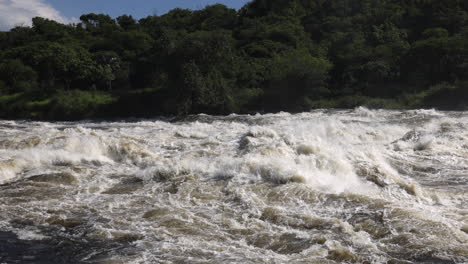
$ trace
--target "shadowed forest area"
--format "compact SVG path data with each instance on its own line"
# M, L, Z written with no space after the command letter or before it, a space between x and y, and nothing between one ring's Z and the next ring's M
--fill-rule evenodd
M175 9L161 16L150 16L137 20L126 14L115 19L105 14L82 14L79 24L65 25L39 17L34 18L31 27L21 26L0 33L0 118L57 119L72 119L167 115L180 115L200 113L218 114L287 111L291 112L306 111L315 108L344 108L362 105L374 108L422 108L431 107L457 110L466 109L468 104L468 0L254 0L238 11L220 4L210 5L201 10Z

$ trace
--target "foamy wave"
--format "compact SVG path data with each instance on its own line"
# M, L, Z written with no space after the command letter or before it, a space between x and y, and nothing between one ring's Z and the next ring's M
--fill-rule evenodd
M468 156L468 114L440 112L433 110L391 111L357 108L353 110L320 110L298 114L281 113L264 115L216 117L204 115L192 116L171 122L158 121L81 123L16 122L0 121L0 221L0 231L12 231L19 235L18 241L32 240L36 243L77 242L76 252L88 256L84 261L118 263L174 262L253 263L329 262L374 263L454 260L457 264L468 261L466 219ZM80 241L93 244L84 250Z

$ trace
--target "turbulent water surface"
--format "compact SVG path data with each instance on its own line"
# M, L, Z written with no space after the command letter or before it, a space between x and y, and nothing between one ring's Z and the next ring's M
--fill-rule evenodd
M170 121L50 123L38 122L0 121L0 263L468 263L468 112L440 112L432 110L404 111L375 111L359 108L351 111L315 111L311 113L216 117L203 115Z

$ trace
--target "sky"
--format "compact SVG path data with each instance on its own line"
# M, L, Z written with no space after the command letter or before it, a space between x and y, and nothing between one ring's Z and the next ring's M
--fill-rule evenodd
M233 8L239 9L250 0L0 0L0 30L8 30L14 26L31 24L31 18L38 16L45 17L63 23L70 23L77 22L81 14L94 13L101 13L108 14L114 17L124 14L129 14L136 18L140 18L152 15L161 15L174 8L178 8L200 9L207 5L217 3L221 3Z

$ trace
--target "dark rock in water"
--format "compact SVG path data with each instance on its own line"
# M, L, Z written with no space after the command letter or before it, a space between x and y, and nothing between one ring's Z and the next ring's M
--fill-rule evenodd
M50 174L36 175L29 178L29 180L36 182L42 182L56 184L70 185L74 185L78 183L78 180L72 174L66 173L57 173L53 174Z
M72 254L73 250L69 250L76 246L71 242L60 242L47 239L48 240L22 240L17 237L17 235L11 232L0 232L0 263L15 263L28 264L73 263L84 263L83 261Z
M251 143L251 138L254 136L250 133L246 133L248 134L243 135L239 141L239 150L242 151L246 150L249 146Z
M352 252L345 248L339 248L331 250L328 253L327 259L328 259L340 262L341 263L355 263L357 262L357 258Z
M52 225L58 225L62 226L66 228L73 228L83 224L83 222L78 219L65 219L57 217L51 217L46 220L46 222Z
M413 141L417 140L421 137L422 133L418 131L414 130L411 130L411 131L405 134L401 139L403 141Z
M297 254L309 248L314 244L313 241L299 237L295 234L290 233L286 233L279 235L274 235L266 233L249 237L246 242L252 246L259 248L267 249L280 254L284 255Z
M432 140L429 138L425 138L427 139L423 138L428 135L424 133L424 132L413 129L407 133L400 139L393 142L391 143L396 143L399 141L407 142L411 142L415 144L413 148L414 151L423 151L429 149L431 146Z
M37 226L46 237L41 240L28 240L20 239L15 233L11 232L0 231L0 263L17 264L15 263L28 264L62 264L99 263L103 259L110 257L131 255L134 250L131 244L136 239L104 240L97 240L73 236L69 233L63 233L59 228L51 227ZM21 226L26 229L29 225L21 225L17 222L14 226Z
M103 192L103 194L130 194L143 187L143 182L141 179L137 178L131 178L125 180L118 184Z
M310 155L316 153L320 151L318 148L311 146L305 145L301 145L296 148L296 150L297 154L302 155Z
M461 230L462 231L468 234L468 225L466 225L462 227Z
M158 208L156 209L155 209L148 211L144 213L143 218L146 219L150 218L159 217L169 214L171 212L169 208Z
M264 140L266 139L273 140L271 139L285 140L279 138L275 131L268 129L253 129L248 132L241 136L241 137L239 141L239 145L238 150L242 152L247 152L251 150L253 148L259 145L265 144Z
M459 263L455 261L447 258L437 256L435 252L425 252L427 253L419 254L417 255L412 257L410 260L416 263L439 264L454 264Z
M183 177L189 176L191 172L189 170L183 169L177 170L179 169L173 168L157 168L153 173L153 175L152 180L156 182L169 182L177 179Z

